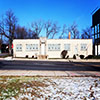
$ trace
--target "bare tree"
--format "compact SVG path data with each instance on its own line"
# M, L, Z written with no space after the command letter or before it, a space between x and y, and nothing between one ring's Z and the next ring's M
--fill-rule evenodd
M64 38L64 34L68 35L67 34L67 30L68 31L66 24L64 24L62 30L60 31L62 31L60 36L59 37L60 39Z
M1 49L2 41L0 39L0 51Z
M1 49L2 39L2 33L1 26L1 22L0 25L0 47Z
M11 51L12 47L11 49L12 42L14 38L14 35L17 22L17 18L16 17L12 11L13 10L8 10L5 15L5 18L2 18L2 20L0 26L0 30L1 32L0 33L9 39L9 52L11 55Z
M39 21L35 21L31 24L33 33L37 34L38 37L41 32L43 28L44 24L42 20L37 20Z
M26 39L27 37L27 29L25 27L17 26L15 36L15 38L20 39Z
M1 38L0 39L2 43L3 41L2 37L5 32L4 31L5 28L4 23L4 16L2 15L0 23L0 36Z
M86 29L83 29L83 34L81 36L82 39L91 39L92 37L92 32L91 27L87 27Z
M53 31L53 22L49 20L45 23L45 27L44 27L46 31L46 36L48 39L50 35Z
M11 11L13 10L8 10L6 13L5 23L7 31L8 31L8 37L5 32L5 34L3 34L9 38L9 52L11 55L11 48L12 50L11 46L14 38L15 29L17 21L17 19L13 12Z
M29 28L27 32L27 37L28 39L32 39L32 30Z
M28 29L27 36L27 38L32 39L39 39L39 37L37 33L33 33L35 32L30 29Z
M2 40L2 34L1 34L0 35L0 49L1 51L1 46L3 41ZM1 31L0 29L0 34L1 32Z
M71 36L74 40L75 39L79 38L79 32L77 28L77 24L75 23L74 22L71 26L71 28L70 26L68 30L71 32Z
M12 41L14 39L15 27L16 27L17 19L13 12L11 11L13 10L8 10L6 13L5 23L6 27L6 29L8 32L8 36Z
M39 36L35 33L33 34L32 35L32 39L39 39Z
M56 34L59 33L60 29L60 27L56 24L58 23L54 23L53 25L52 32L52 38L51 36L52 40Z

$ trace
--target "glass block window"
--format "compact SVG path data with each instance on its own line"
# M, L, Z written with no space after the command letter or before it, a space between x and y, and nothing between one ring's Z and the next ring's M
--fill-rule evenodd
M70 44L64 44L64 50L70 51Z
M16 51L22 51L22 44L16 44Z
M38 50L38 44L26 44L26 49L27 51L31 51Z
M86 51L87 49L87 44L81 44L81 51Z
M48 44L48 51L60 51L60 44Z

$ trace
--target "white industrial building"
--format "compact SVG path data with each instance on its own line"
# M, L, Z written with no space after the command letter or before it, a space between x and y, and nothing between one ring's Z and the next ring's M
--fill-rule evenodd
M43 38L37 39L17 39L13 40L13 57L28 57L30 58L35 57L39 58L43 57L52 58L61 58L61 53L63 50L67 50L68 52L69 57L72 58L75 54L87 56L88 55L92 55L92 48L93 44L92 43L92 39L48 39L41 37Z

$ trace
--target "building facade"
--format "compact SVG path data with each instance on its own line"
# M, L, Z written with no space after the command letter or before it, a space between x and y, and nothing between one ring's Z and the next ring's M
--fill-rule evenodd
M30 58L34 57L38 57L43 55L48 57L49 58L61 58L61 53L63 50L67 50L68 52L67 56L68 55L71 59L75 54L87 56L88 55L92 55L92 39L51 39L41 38L39 39L17 39L13 40L13 56L16 57L26 57L26 56Z
M100 55L100 7L92 16L92 26L94 39L94 55Z

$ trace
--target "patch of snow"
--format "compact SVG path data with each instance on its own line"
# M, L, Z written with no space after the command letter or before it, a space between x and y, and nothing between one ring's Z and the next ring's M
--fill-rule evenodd
M33 100L31 99L38 100L47 100L45 99L50 100L100 100L100 78L84 77L74 77L70 78L47 78L47 80L43 81L43 82L49 86L45 87L42 87L40 86L34 90L34 88L32 87L24 88L20 90L24 90L25 94L21 94L21 92L18 97L19 99L17 100L20 100L24 98L25 97L29 100ZM32 90L33 91L38 95L40 95L36 97L36 96L31 94ZM15 100L14 98L10 100Z

